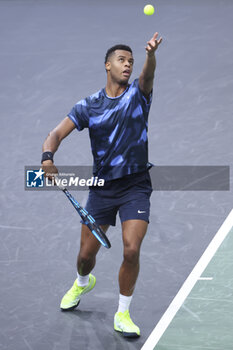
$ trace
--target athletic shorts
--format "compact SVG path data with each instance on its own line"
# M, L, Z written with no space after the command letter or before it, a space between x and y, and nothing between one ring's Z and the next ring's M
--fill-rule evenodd
M118 212L121 222L128 220L136 219L143 220L149 223L150 207L150 197L153 190L152 189L151 181L149 171L136 173L117 179L106 181L104 187L90 186L90 190L86 206L87 211L93 216L99 225L109 225L116 226L116 216Z

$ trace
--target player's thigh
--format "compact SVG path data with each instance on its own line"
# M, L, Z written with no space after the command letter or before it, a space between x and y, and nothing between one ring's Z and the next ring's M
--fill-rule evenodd
M84 224L82 224L81 233L80 249L80 253L82 253L89 256L95 256L100 248L101 244L100 243L91 232L91 230ZM100 226L105 233L106 233L109 226L110 225L100 225Z
M124 248L127 249L137 250L139 251L141 244L146 234L148 226L148 222L143 220L133 219L132 220L128 220L123 222L122 225L122 232Z

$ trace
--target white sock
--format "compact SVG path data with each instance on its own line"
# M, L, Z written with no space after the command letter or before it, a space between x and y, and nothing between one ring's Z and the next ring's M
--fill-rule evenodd
M89 281L89 274L85 276L78 275L80 274L77 272L77 285L80 287L84 287L88 285Z
M127 309L128 311L132 298L132 296L125 296L120 294L119 297L119 303L117 312L121 312L124 313Z

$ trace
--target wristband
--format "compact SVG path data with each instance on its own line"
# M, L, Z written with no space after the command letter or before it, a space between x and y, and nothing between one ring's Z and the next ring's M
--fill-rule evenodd
M41 164L43 161L50 160L53 162L53 153L48 151L49 152L43 152L42 155Z

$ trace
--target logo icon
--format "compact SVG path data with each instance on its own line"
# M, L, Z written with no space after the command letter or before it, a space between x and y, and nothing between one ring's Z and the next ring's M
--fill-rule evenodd
M146 211L144 211L138 210L138 212L139 214L144 213L146 213Z
M27 170L26 175L26 187L33 188L39 188L44 186L44 171L41 169L37 170Z

